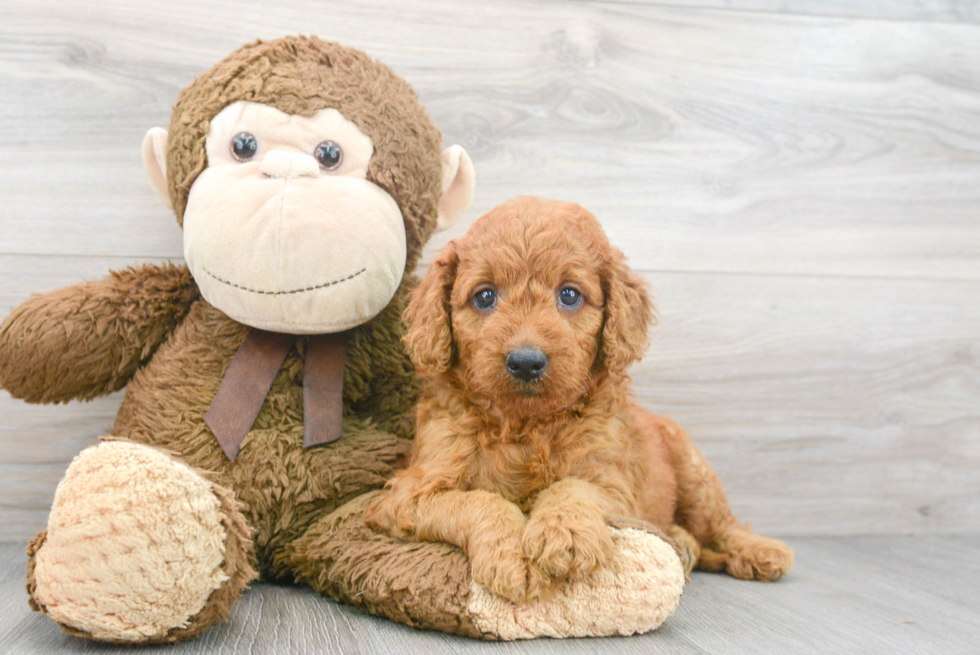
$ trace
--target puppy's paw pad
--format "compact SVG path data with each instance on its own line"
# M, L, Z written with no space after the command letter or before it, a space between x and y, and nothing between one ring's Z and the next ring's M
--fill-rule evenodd
M371 528L378 532L390 534L395 526L394 514L389 509L386 496L382 495L373 500L364 515L364 522Z
M414 527L410 519L410 514L407 509L398 503L396 497L392 494L383 492L370 503L364 515L364 521L367 526L380 533L401 539L409 537L413 533Z
M505 547L490 548L489 550L475 553L471 556L471 572L473 580L479 585L486 588L495 594L513 602L524 602L527 598L527 569L524 561L516 547Z
M607 564L612 556L613 544L610 534L604 523L597 521L586 521L567 519L560 517L552 517L539 520L531 519L525 529L522 541L522 552L529 561L530 567L536 569L546 578L557 580L589 574Z
M726 570L732 576L740 579L772 582L778 580L788 572L793 563L793 551L782 541L748 533L724 541L721 549L727 557Z

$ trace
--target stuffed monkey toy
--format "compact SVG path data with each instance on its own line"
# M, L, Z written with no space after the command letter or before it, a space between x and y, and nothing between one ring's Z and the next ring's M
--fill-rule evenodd
M411 446L412 408L421 388L402 346L402 313L422 248L433 232L460 218L473 198L473 164L460 146L441 150L441 137L407 83L364 53L311 37L291 37L244 46L197 78L177 99L169 130L150 130L142 152L152 182L183 228L186 265L145 265L30 299L14 310L0 326L0 387L34 404L89 399L127 387L111 434L75 458L57 489L47 526L28 546L28 589L31 607L50 616L68 633L101 641L128 643L174 642L198 635L229 613L251 580L294 581L406 624L490 639L634 633L654 628L676 608L685 574L675 550L646 525L611 520L617 551L615 567L568 586L547 602L514 605L489 593L473 580L463 552L448 545L407 543L370 531L362 518L368 504Z

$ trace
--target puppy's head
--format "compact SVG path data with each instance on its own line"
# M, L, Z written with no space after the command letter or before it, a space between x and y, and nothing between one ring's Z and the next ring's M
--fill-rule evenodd
M653 320L653 308L643 281L626 268L622 253L610 245L596 218L577 204L522 197L499 206L478 220L464 237L448 244L429 268L429 272L412 297L405 314L408 327L404 342L417 369L428 378L449 374L466 389L486 397L504 411L521 416L551 413L567 408L587 393L595 380L606 374L620 375L643 354L648 344L647 331Z

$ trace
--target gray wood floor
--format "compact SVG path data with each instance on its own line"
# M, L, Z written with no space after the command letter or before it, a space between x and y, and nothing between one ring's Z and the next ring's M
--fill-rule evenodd
M323 599L304 588L258 585L248 591L229 622L216 627L197 640L172 647L141 648L140 653L188 654L192 653L307 654L335 653L377 655L525 653L548 654L750 653L754 655L866 654L870 653L944 655L976 653L980 624L980 537L816 538L791 540L798 557L791 576L775 584L749 583L714 574L697 573L687 587L677 612L654 633L626 638L558 640L489 643L413 629L364 614L354 608ZM0 652L21 654L129 652L123 648L97 644L64 635L48 618L29 611L22 588L24 556L20 546L2 545L0 551Z

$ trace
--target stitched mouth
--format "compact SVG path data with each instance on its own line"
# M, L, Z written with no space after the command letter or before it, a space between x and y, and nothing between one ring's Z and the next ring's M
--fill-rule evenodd
M337 285L350 280L365 272L366 267L346 277L322 284L285 291L268 291L252 289L224 279L213 274L205 267L202 269L211 277L217 281L232 287L249 292L264 295L272 295L274 296L296 294L321 289Z

